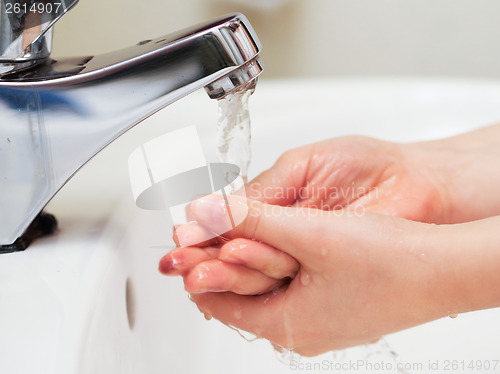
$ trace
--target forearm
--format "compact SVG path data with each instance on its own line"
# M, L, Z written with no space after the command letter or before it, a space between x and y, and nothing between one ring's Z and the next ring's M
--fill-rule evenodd
M497 190L500 185L500 123L468 133L453 137L435 141L410 144L408 153L410 158L425 171L437 175L437 188L443 189L445 195L444 199L448 201L448 216L446 221L450 223L465 222L500 215L500 195Z
M496 307L500 307L500 216L463 224L439 226L436 227L436 241L431 244L434 258L431 262L433 267L431 278L435 292L430 296L439 314L453 314Z

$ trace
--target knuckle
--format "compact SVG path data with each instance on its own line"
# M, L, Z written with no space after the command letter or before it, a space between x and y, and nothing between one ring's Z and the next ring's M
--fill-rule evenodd
M281 154L281 155L276 162L277 165L283 164L287 164L291 162L294 158L295 152L295 150L288 150Z

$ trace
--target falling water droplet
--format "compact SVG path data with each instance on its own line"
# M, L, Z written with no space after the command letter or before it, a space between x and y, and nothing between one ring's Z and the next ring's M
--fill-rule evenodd
M301 356L296 354L293 349L289 349L273 343L271 343L274 349L275 354L278 360L282 363L288 366L290 366L292 362L298 362L301 360Z

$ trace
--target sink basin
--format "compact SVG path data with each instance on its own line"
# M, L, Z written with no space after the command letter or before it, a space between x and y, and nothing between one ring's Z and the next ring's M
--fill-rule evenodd
M297 372L320 373L340 362L360 362L370 356L371 361L397 364L386 354L377 354L376 349L352 349L340 354L328 353L318 357L292 361L292 366L283 363L266 340L247 342L234 331L216 321L206 321L184 291L181 279L164 277L157 272L158 261L173 245L171 238L171 222L167 212L140 211L134 204L127 171L127 159L132 151L146 141L177 128L196 125L207 161L215 160L215 134L217 105L202 92L197 92L153 116L123 136L88 163L60 192L48 206L47 211L56 214L61 228L55 235L36 241L25 252L0 255L0 373L49 373L54 374L93 373L252 373L261 372L284 373ZM251 101L253 128L253 155L250 177L270 166L282 152L293 147L335 136L361 134L402 142L438 138L459 133L500 120L500 82L471 80L377 79L347 79L315 80L261 81ZM440 320L388 336L385 340L399 356L400 363L405 364L408 372L427 372L433 363L433 373L450 372L453 360L468 362L482 360L484 372L498 372L500 368L498 349L500 345L500 308ZM381 372L380 367L367 368L358 368L359 372ZM467 365L452 372L469 372Z

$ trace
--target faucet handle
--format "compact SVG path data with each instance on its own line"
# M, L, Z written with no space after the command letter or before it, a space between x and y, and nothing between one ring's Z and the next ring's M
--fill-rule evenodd
M30 67L36 64L41 60L49 56L51 50L53 25L80 0L0 0L0 76Z

